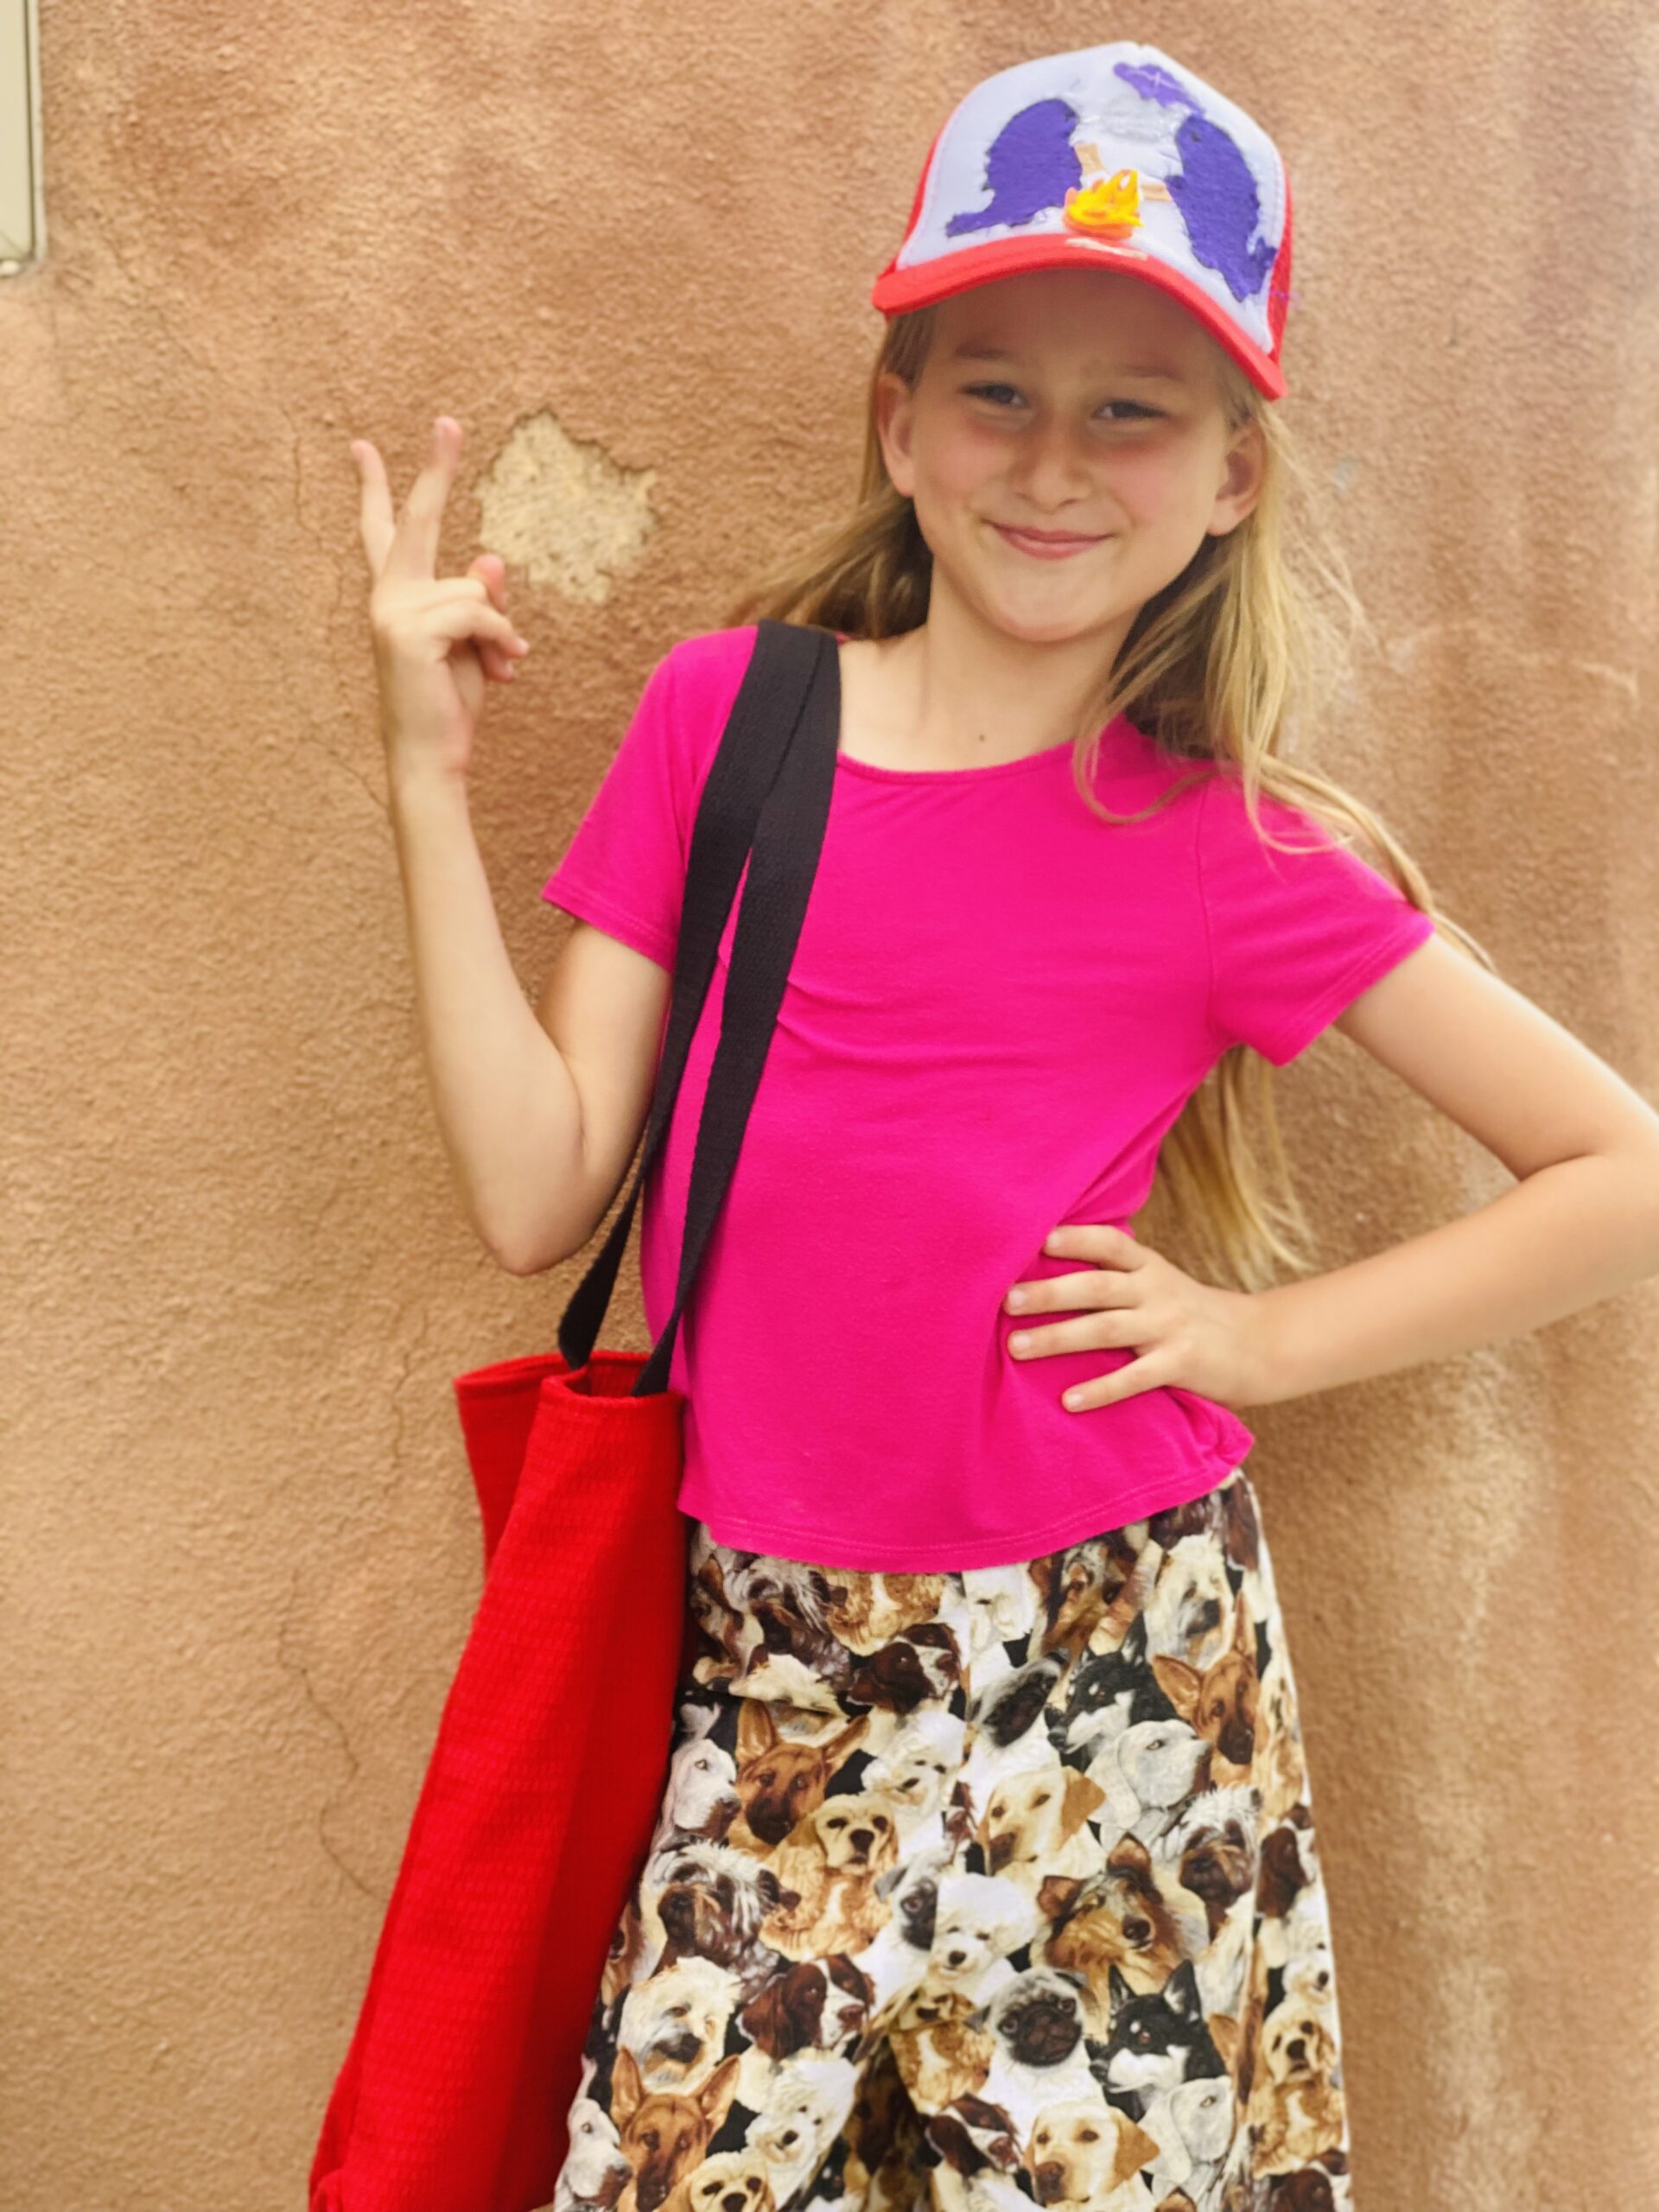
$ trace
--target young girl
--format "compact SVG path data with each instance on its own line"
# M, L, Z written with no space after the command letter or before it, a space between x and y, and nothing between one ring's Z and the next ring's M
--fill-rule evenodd
M1323 632L1297 582L1280 349L1290 276L1290 194L1277 148L1243 110L1157 48L1122 42L1027 62L975 87L934 140L901 245L872 296L889 319L870 389L863 488L851 518L715 628L669 649L544 895L577 918L534 1019L512 976L466 816L465 774L485 682L513 672L499 563L438 581L434 553L460 435L448 420L397 524L373 448L359 454L397 835L437 1109L474 1222L505 1266L528 1274L577 1253L608 1211L642 1132L670 986L691 822L761 614L830 628L840 639L841 749L819 872L736 1172L677 1342L671 1382L683 1391L693 1624L660 1819L601 1979L556 2203L675 2212L1052 2205L1213 2211L1350 2204L1349 2142L1331 1930L1291 1664L1239 1410L1396 1370L1552 1320L1659 1270L1659 1120L1618 1077L1438 928L1421 875L1376 817L1284 747ZM1490 1147L1518 1183L1467 1218L1313 1281L1274 1281L1306 1263L1244 1139L1250 1084L1334 1024ZM644 1297L654 1335L671 1306L691 1149L716 1034L734 916L641 1224ZM1237 1287L1203 1281L1133 1234L1157 1167Z

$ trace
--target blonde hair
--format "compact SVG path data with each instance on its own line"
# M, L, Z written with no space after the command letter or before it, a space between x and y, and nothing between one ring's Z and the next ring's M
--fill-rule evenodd
M1471 936L1437 911L1421 869L1373 810L1315 769L1283 755L1305 719L1346 676L1354 632L1373 635L1313 480L1278 404L1268 402L1225 349L1211 341L1229 432L1255 422L1263 442L1264 477L1256 505L1230 533L1206 536L1184 572L1141 607L1100 691L1090 731L1077 741L1073 771L1084 800L1109 823L1140 820L1173 800L1188 777L1137 817L1114 816L1092 790L1096 735L1122 712L1169 758L1236 766L1250 821L1273 850L1298 851L1266 834L1256 807L1260 792L1300 808L1345 846L1363 837L1371 859L1450 940L1491 969L1496 964ZM1312 1228L1297 1197L1273 1104L1272 1063L1243 1043L1225 1049L1163 1140L1154 1189L1172 1207L1175 1241L1190 1240L1203 1264L1249 1290L1268 1287L1280 1268L1306 1273L1316 1266ZM749 588L724 617L734 626L765 615L879 640L918 627L926 617L932 560L911 503L888 478L876 423L879 380L891 370L913 387L925 363L937 316L931 307L890 319L870 375L861 482L853 512ZM1264 1166L1248 1135L1254 1116L1265 1132Z

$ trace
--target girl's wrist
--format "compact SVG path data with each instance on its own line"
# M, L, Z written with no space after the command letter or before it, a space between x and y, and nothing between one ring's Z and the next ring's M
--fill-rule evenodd
M1281 1310L1270 1289L1248 1294L1246 1338L1249 1381L1247 1394L1238 1402L1242 1407L1274 1403L1299 1394L1287 1370L1281 1328Z
M408 816L451 812L458 807L465 812L467 803L467 777L463 772L435 764L429 759L409 761L388 755L388 789L391 804L397 812Z

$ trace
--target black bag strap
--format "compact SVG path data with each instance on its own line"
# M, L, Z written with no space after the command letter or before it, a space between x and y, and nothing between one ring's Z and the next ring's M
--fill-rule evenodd
M826 630L761 618L751 658L703 786L690 842L670 1004L643 1148L632 1188L601 1249L569 1298L558 1327L559 1351L573 1370L587 1363L598 1340L643 1185L665 1137L740 878L748 863L721 1008L721 1033L697 1130L675 1302L659 1339L633 1385L634 1395L664 1389L679 1318L735 1162L799 932L827 820L839 732L839 664L836 638Z
M818 863L834 784L840 715L838 653L835 636L821 631L817 659L796 732L761 809L738 914L716 1048L695 1142L675 1303L633 1389L634 1395L665 1388L678 1323L730 1181L772 1038Z

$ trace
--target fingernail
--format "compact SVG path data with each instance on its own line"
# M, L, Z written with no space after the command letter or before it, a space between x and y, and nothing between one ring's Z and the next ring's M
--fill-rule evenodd
M1031 1340L1029 1335L1024 1332L1014 1332L1008 1338L1009 1348L1016 1352L1022 1352L1027 1349Z
M1007 1303L1010 1310L1020 1310L1024 1308L1027 1301L1027 1295L1023 1290L1013 1289L1007 1294Z

